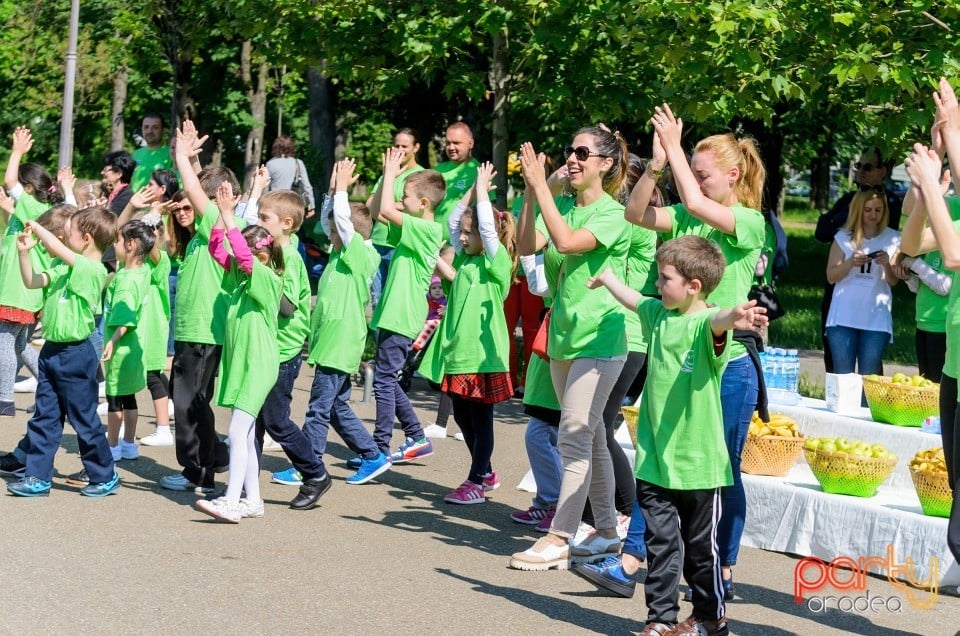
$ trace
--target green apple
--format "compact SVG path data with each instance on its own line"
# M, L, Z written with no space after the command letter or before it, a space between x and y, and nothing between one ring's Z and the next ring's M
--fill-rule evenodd
M821 438L807 438L804 443L804 448L810 450L816 450L820 448L821 444Z

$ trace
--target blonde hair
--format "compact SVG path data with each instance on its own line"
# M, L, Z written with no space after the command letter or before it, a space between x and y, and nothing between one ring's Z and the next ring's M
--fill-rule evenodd
M289 217L292 222L290 234L295 233L300 227L304 218L304 205L300 196L291 190L275 190L263 194L258 203L259 209L274 213L281 220Z
M762 200L766 171L754 138L746 137L738 140L734 135L728 133L708 137L697 143L693 153L711 152L719 168L725 172L735 166L739 169L739 178L735 185L735 189L738 201L747 207L760 211L762 204Z
M862 245L863 237L863 225L862 221L863 211L866 203L876 198L881 202L882 208L882 215L880 223L881 229L888 225L890 213L888 203L885 194L874 190L859 191L855 194L850 203L848 218L842 228L850 232L854 246L858 250Z

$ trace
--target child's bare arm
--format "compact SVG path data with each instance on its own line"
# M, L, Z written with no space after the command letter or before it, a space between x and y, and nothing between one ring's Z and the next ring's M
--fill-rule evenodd
M48 230L34 221L27 222L27 227L36 237L50 255L63 261L67 264L72 267L76 260L77 254L73 251L52 233Z
M201 147L207 137L199 138L195 127L190 120L185 120L175 135L177 139L176 145L175 158L177 168L180 174L184 190L197 215L202 215L209 205L210 200L205 193L200 183L198 175L193 166L192 159L198 156Z
M714 315L710 321L712 333L716 336L721 336L727 331L735 329L754 331L758 331L762 326L766 326L769 322L767 317L765 308L757 306L756 299L730 309L722 310Z
M20 125L13 134L12 142L12 149L5 172L4 183L5 187L9 190L15 187L19 182L18 180L20 163L23 157L32 147L33 141L30 129Z
M587 282L587 287L591 289L595 289L602 286L606 287L614 297L617 300L628 309L635 311L642 296L639 292L631 288L619 280L610 268L607 268L598 276L590 278Z
M29 228L18 236L17 241L19 264L22 279L25 286L29 289L37 289L45 287L49 281L45 275L34 272L30 255L30 251L38 242Z
M380 204L378 219L398 226L402 225L404 216L394 198L394 185L396 178L400 173L404 154L402 150L391 147L386 150L383 156L383 174Z

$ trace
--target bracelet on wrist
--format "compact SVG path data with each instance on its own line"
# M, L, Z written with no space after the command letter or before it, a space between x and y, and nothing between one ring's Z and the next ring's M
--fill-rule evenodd
M658 179L662 176L665 170L665 166L658 169L654 167L652 163L648 163L646 172L650 173L653 176Z

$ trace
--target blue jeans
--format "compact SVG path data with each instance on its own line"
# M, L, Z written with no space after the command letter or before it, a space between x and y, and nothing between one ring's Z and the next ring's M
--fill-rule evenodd
M375 459L381 454L372 437L348 404L351 392L351 384L349 375L341 371L317 366L315 372L303 432L309 441L322 470L321 475L326 472L322 459L325 453L329 429L331 425L351 450L366 459Z
M622 547L622 553L631 555L641 561L645 561L647 552L644 536L646 528L646 524L638 502L635 500L633 505L628 532Z
M861 375L866 375L879 373L881 368L883 352L890 339L890 335L885 332L866 330L840 326L830 326L826 331L833 358L834 373L840 374L857 372Z
M424 437L420 422L407 396L398 383L398 374L404 363L412 342L410 338L381 328L379 333L377 350L374 365L374 391L376 403L376 426L373 436L379 450L388 455L393 434L394 418L398 419L407 437L419 439Z
M529 462L532 470L537 489L532 505L539 509L547 509L556 507L559 496L563 470L561 458L557 449L558 435L558 427L550 424L538 418L530 416L525 433L525 444Z
M106 483L114 476L114 463L99 417L96 412L98 391L96 375L99 359L91 342L87 340L74 343L47 342L41 350L38 362L39 373L35 413L28 423L28 449L26 457L26 475L50 481L53 475L54 456L59 448L63 433L64 417L68 418L76 432L82 461L92 484Z
M394 251L394 248L388 246L374 245L374 249L380 254L381 258L380 264L378 269L375 273L371 286L371 301L373 309L377 306L387 279L387 275Z
M256 427L257 446L258 452L262 452L263 434L265 430L281 447L295 468L306 479L322 477L325 471L322 463L318 460L311 443L304 433L290 418L293 387L302 366L302 358L299 353L291 359L280 364L277 382L268 394L257 418Z
M742 453L753 412L756 408L758 395L758 378L756 368L748 355L729 362L721 379L721 402L725 440L733 474L733 485L721 489L722 511L717 530L717 538L721 566L728 567L736 564L746 516L746 500L740 470Z

